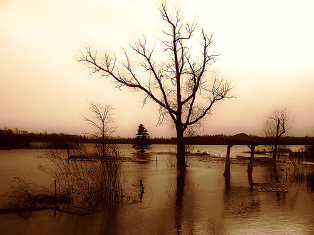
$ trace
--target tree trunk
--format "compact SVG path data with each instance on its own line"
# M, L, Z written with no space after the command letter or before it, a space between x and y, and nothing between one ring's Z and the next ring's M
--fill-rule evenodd
M103 130L102 137L102 158L106 157L105 156L105 134Z
M275 143L273 155L273 159L276 163L276 159L278 144L280 135L279 137L279 135L280 121L279 119L277 120L276 133Z
M184 190L185 182L186 172L187 171L178 169L177 182L176 196L175 207L175 220L176 234L181 234L182 227L183 221L182 223L183 211L183 206Z
M180 169L184 169L186 167L185 160L185 147L183 135L182 124L180 124L176 126L177 130L177 168Z
M279 138L277 137L276 136L275 142L273 154L273 160L276 161L276 159L278 147Z

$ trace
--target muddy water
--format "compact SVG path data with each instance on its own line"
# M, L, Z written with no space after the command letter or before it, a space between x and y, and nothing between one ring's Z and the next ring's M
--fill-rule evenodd
M302 180L295 180L293 173L293 164L277 164L278 177L274 176L274 168L263 165L255 165L253 171L253 182L258 183L272 182L276 181L286 185L288 192L260 192L251 189L247 173L247 163L234 161L231 165L231 175L230 182L225 180L223 175L225 162L205 156L195 156L188 159L189 166L185 172L177 172L174 159L174 146L154 146L153 153L145 158L137 157L131 154L130 146L122 146L121 150L123 154L133 160L123 163L124 176L122 180L129 195L136 195L136 185L141 179L145 188L142 198L137 198L137 203L127 203L89 215L82 216L50 210L33 212L29 214L10 214L0 215L0 234L132 234L314 234L314 196ZM9 153L10 161L4 159L4 153L0 153L1 169L0 173L1 179L0 189L4 191L9 187L13 177L24 177L28 180L41 184L50 185L50 179L45 177L37 168L38 162L43 162L48 164L44 150L15 150ZM196 146L192 151L199 152L206 152L215 155L224 154L225 149L220 146ZM297 168L309 172L311 167L303 165ZM243 149L235 149L232 154L241 154ZM10 160L14 159L14 164Z

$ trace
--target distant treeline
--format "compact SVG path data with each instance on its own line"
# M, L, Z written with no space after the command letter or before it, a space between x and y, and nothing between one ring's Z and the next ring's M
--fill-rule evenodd
M16 128L12 129L4 128L0 130L0 149L30 148L38 147L39 146L33 143L42 143L41 147L46 148L74 148L76 143L96 143L102 140L94 136L86 135L75 135L60 133L33 133L20 130ZM204 136L185 137L185 144L192 145L224 145L224 139L231 136L223 135L202 135ZM282 137L280 140L280 145L314 145L314 137L309 137ZM121 144L134 144L134 138L129 138L114 137L106 139L106 143ZM152 144L176 144L176 138L150 138ZM261 145L270 145L274 142L272 138L253 136L251 136L259 140Z
M208 136L210 135L206 135L202 136L188 137L186 139L186 144L199 145L224 145L225 143L224 139L229 137L231 136L223 135L214 135ZM309 136L303 137L294 137L288 136L286 137L281 137L279 141L279 145L313 145L314 143L314 137L307 137ZM262 145L272 145L274 142L274 138L268 137L261 137L253 135L250 136L254 138L261 143L259 144Z

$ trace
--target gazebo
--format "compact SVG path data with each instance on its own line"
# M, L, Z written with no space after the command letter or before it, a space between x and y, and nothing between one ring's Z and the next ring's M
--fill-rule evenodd
M250 160L249 164L248 165L248 174L251 175L252 175L253 165L253 161L255 152L255 148L260 142L256 139L253 137L246 135L248 134L242 133L240 133L235 135L224 139L224 141L227 146L227 153L226 157L225 170L224 175L227 177L231 176L230 175L230 150L233 145L246 145L251 149Z

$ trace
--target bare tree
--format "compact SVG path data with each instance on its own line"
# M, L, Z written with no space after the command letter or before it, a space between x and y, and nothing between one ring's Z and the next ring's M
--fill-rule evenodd
M280 137L281 137L287 132L290 127L290 119L291 119L289 110L286 108L280 108L282 109L277 109L270 112L269 116L267 116L264 124L263 129L265 136L269 137L274 138L274 139L273 160L276 161L276 158L278 147Z
M161 17L165 25L162 30L161 49L156 45L150 48L146 36L129 46L134 56L124 50L124 60L118 60L115 55L111 55L106 52L99 57L96 50L94 50L89 47L79 56L78 61L86 64L95 73L97 73L104 77L108 76L113 78L119 88L123 86L129 87L144 92L146 96L143 101L144 105L148 97L159 105L159 119L158 124L162 124L165 119L169 117L173 122L176 129L177 139L177 167L181 169L185 167L185 156L184 133L189 126L197 124L211 111L213 104L226 98L232 98L229 94L231 90L230 82L219 80L213 72L209 73L208 69L216 60L220 54L210 53L210 47L213 42L213 34L207 34L204 29L197 30L197 23L193 21L185 23L182 19L180 10L176 10L173 14L169 12L166 3L162 3L159 9ZM199 41L194 40L197 33Z
M116 129L117 128L111 125L113 123L112 114L113 107L111 105L107 105L103 106L100 104L89 102L90 109L94 114L95 115L93 119L88 118L84 116L83 115L84 120L96 127L98 131L96 132L96 136L100 136L101 138L101 142L102 148L101 146L102 153L102 157L106 156L105 155L105 142L106 138L107 138L112 135L112 134Z

